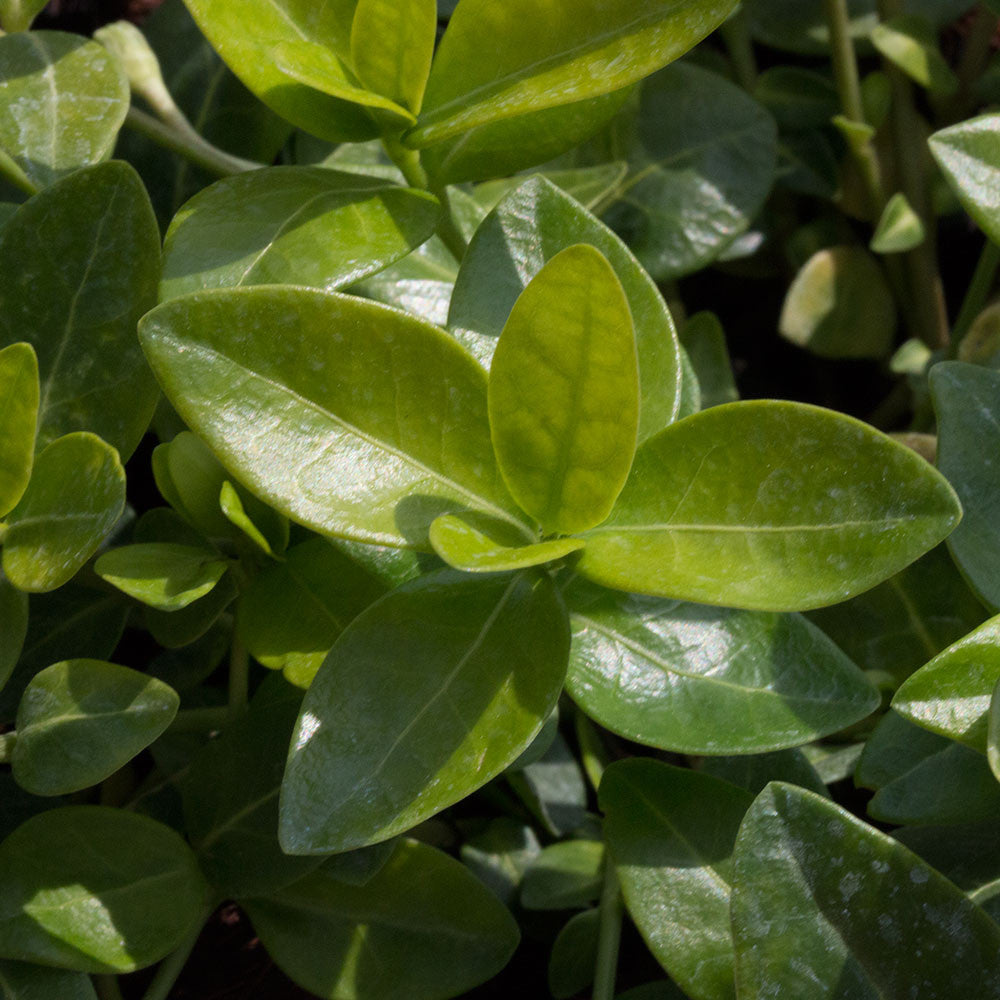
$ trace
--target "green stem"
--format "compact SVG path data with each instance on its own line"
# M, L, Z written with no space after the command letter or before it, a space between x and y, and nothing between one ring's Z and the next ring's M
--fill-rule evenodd
M170 725L167 731L171 733L208 733L222 729L230 718L231 708L226 707L208 707L191 709L179 711Z
M1000 267L1000 247L987 238L952 331L952 349L957 350L958 344L968 332L976 318L985 306L995 283L997 272Z
M166 1000L189 958L208 918L215 909L214 905L203 914L196 927L182 944L161 962L142 999L143 1000Z
M168 124L132 106L128 112L125 121L126 125L162 146L184 157L208 172L220 177L261 169L266 165L234 156L211 144L190 127L184 127L178 122Z
M749 92L753 92L757 78L757 64L744 7L741 5L733 15L719 29L738 80L743 88Z
M248 701L249 687L249 654L238 634L234 634L230 653L229 676L229 717L230 721L234 720L242 714L246 707Z
M12 752L17 739L17 735L16 731L11 731L6 733L0 734L0 764L10 762Z
M593 1000L613 1000L615 993L615 987L623 914L623 903L618 879L614 863L606 852L605 861L604 881L599 908L599 931L593 995Z
M104 974L93 976L93 984L98 997L102 1000L123 1000L123 995L116 975Z
M0 174L7 180L19 189L30 196L38 193L39 189L16 162L4 151L0 149Z
M973 12L969 32L955 70L959 83L958 92L947 106L949 113L949 120L954 121L968 117L974 109L973 87L987 67L992 49L992 42L998 26L998 17L981 2Z

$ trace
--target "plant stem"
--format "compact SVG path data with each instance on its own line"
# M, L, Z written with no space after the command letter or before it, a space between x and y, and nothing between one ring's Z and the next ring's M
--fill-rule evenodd
M215 909L214 903L198 921L196 927L182 944L161 962L142 999L143 1000L166 1000L190 956L208 918Z
M993 288L1000 263L1000 247L987 238L952 331L952 349L957 350L958 344L966 334L985 305Z
M593 1000L613 1000L615 993L615 986L623 913L623 904L616 870L613 862L606 852L605 859L604 881L599 908L599 932L593 995Z
M973 98L972 91L974 85L986 68L991 53L992 43L998 24L998 17L990 11L984 3L980 3L973 12L969 32L955 70L959 83L958 91L947 106L949 111L949 120L959 120L969 116L972 111Z
M179 711L169 726L167 731L171 733L207 733L222 729L230 717L231 711L229 707L207 707L184 710Z
M752 92L755 86L757 77L757 65L749 30L744 6L742 4L719 29L738 80L745 90Z
M117 976L109 974L103 974L93 976L93 982L95 990L100 1000L123 1000L123 995L118 980Z
M248 701L249 683L249 658L247 650L239 636L234 634L230 653L229 676L229 705L228 710L229 720L233 721L241 715L245 709Z
M16 730L0 734L0 764L9 763L17 738Z
M16 162L4 151L0 149L0 174L19 189L30 196L35 194L40 190Z
M132 106L127 113L125 124L162 146L184 157L208 172L220 177L261 169L266 165L234 156L211 144L190 127L182 127L179 122L168 124Z

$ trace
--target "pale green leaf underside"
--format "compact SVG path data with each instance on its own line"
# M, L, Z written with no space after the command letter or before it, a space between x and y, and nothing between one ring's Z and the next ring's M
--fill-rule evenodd
M450 566L469 572L489 572L510 571L557 561L583 548L583 541L575 538L556 539L526 544L523 538L517 538L504 522L483 523L483 519L466 514L462 515L444 515L435 519L430 528L429 538L435 552Z
M216 552L207 548L171 543L148 543L125 546L108 551L97 560L94 567L97 574L123 592L147 605L166 611L174 611L183 608L209 593L227 571L229 563Z

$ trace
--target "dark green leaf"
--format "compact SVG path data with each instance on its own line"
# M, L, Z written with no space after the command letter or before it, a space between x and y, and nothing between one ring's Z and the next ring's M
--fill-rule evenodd
M525 764L515 771L520 762L516 762L507 775L507 780L552 836L564 836L582 828L587 823L587 788L579 763L561 735L556 732L551 743L539 759Z
M0 689L4 686L10 677L21 654L28 626L28 597L12 585L0 571Z
M717 317L712 312L702 311L690 317L680 331L680 339L696 374L700 397L700 409L706 409L723 403L737 401L739 394L735 382L724 331Z
M771 113L782 130L794 131L824 128L840 110L836 86L830 78L816 71L795 66L778 65L765 70L758 76L753 91L753 96Z
M595 968L594 957L597 952L600 922L600 910L593 908L574 915L561 929L553 945L548 965L548 983L550 992L558 1000L567 1000L586 990L593 980Z
M0 961L0 997L4 1000L97 1000L97 995L89 978L83 974L52 969L17 961Z
M605 851L602 842L589 840L571 840L545 847L525 870L521 890L521 905L530 910L555 910L581 908L598 899L601 892Z
M500 817L491 821L485 830L469 838L461 847L461 859L483 883L487 885L506 905L511 906L517 897L525 870L541 850L538 840L532 828L508 817Z
M858 786L877 790L904 776L926 759L948 748L951 744L947 739L913 724L895 712L890 710L884 715L867 740L855 771L855 781Z
M788 749L769 753L722 757L704 757L698 770L745 789L755 796L771 781L781 781L798 786L828 797L827 789L816 770L799 749Z

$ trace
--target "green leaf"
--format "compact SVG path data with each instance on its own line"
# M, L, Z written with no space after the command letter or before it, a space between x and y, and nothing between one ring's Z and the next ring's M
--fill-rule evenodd
M348 46L356 0L337 0L317 6L312 0L185 0L186 6L223 60L251 91L285 119L319 137L332 142L355 141L373 138L379 134L374 120L358 101L392 106L390 102L351 84L351 76L343 61L349 57ZM314 77L324 86L316 90Z
M893 699L892 708L905 718L931 731L966 744L985 754L987 747L988 717L993 690L1000 678L1000 616L992 619L943 651L902 684Z
M94 552L119 519L125 504L125 474L116 451L95 435L79 432L56 439L37 456L30 484L21 501L8 518L2 553L3 570L18 589L36 592L53 590L67 582Z
M653 954L685 992L696 1000L728 1000L734 996L732 942L729 925L729 900L732 877L732 854L740 823L753 798L748 792L706 775L646 759L636 758L610 765L600 785L600 802L605 815L605 836L619 876L627 907Z
M753 88L753 95L772 115L782 131L800 131L824 128L840 110L836 86L829 77L813 70L789 65L779 65L767 69L760 73Z
M146 627L159 644L169 649L174 649L186 646L203 636L238 595L238 589L231 572L223 576L217 585L204 597L179 610L166 612L146 606L143 616Z
M163 301L203 289L252 285L292 284L329 290L354 283L400 259L433 235L439 212L438 202L431 195L383 181L319 167L281 166L218 180L189 201L172 221L164 247L164 273L159 295Z
M876 49L887 59L904 71L909 77L938 97L946 97L955 93L958 88L958 79L941 53L933 25L926 19L918 15L898 14L875 26L871 33L871 40Z
M455 515L442 515L431 523L429 537L436 553L450 566L469 572L492 572L516 570L560 560L583 547L583 541L574 538L554 539L525 545L523 536L512 530L509 524L472 513Z
M457 135L479 125L554 106L569 104L626 87L680 56L716 28L735 6L732 0L646 0L626 6L605 4L596 0L509 0L501 6L486 0L463 0L455 10L435 57L418 126L406 138L413 146L424 146Z
M644 440L677 418L681 395L681 356L674 325L661 294L622 241L565 193L544 178L532 178L504 198L482 223L471 242L457 278L447 322L455 334L488 367L497 341L517 299L547 262L572 245L586 243L596 248L610 263L625 292L634 325L639 362L641 398L639 440Z
M50 31L11 34L0 38L0 146L39 189L78 169L109 157L129 106L129 86L118 61L99 44L76 35ZM57 250L51 260L62 260Z
M919 215L914 211L903 192L897 192L888 201L879 220L876 230L870 242L870 249L876 253L887 254L906 252L920 245L925 239L925 228Z
M777 780L793 784L827 797L829 794L821 777L802 751L797 749L787 749L769 753L722 757L705 757L700 764L700 771L745 789L755 796L771 781Z
M601 841L587 840L570 840L545 847L525 870L520 899L522 906L531 910L559 910L585 907L601 895L605 849Z
M183 418L204 438L226 468L272 507L319 532L384 545L425 548L428 524L439 514L471 507L519 524L496 468L488 433L485 375L472 359L440 330L392 309L352 297L293 288L255 288L201 293L160 306L143 320L140 336L166 393ZM268 435L260 436L260 414L270 413Z
M538 760L523 763L523 758L530 755L533 746L507 770L507 781L548 833L557 838L583 829L588 823L588 791L580 765L561 735L556 731L551 743ZM536 739L536 743L544 737L544 730Z
M568 630L561 599L549 577L527 573L471 578L447 570L403 585L358 617L338 639L308 691L290 751L281 800L281 843L288 853L317 853L346 850L389 838L454 803L500 773L528 746L550 713L561 691L568 651Z
M39 382L37 358L31 345L26 343L14 343L0 351L0 518L10 512L21 498L29 482L33 461L39 399Z
M1000 782L1000 682L999 680L992 693L988 717L987 738L987 744L986 751L989 764L994 776Z
M737 401L739 395L735 382L724 331L717 317L712 312L704 311L691 316L686 322L680 332L681 343L687 353L696 374L700 393L700 408L705 409L728 402Z
M908 721L891 709L879 721L866 742L855 772L855 783L860 787L877 790L902 777L926 759L949 747L949 741Z
M139 175L125 163L116 162L80 170L25 203L0 233L0 258L9 263L0 272L0 345L27 340L36 350L41 379L38 448L71 431L87 430L101 436L127 459L148 427L158 396L155 382L144 360L134 331L139 317L154 305L159 269L159 231Z
M280 554L288 543L289 527L287 520L281 515L274 512L272 517L266 519L272 523L264 525L269 528L272 538L268 538L247 513L246 506L237 487L226 479L220 490L219 505L225 517L232 524L263 553L274 558L280 558Z
M255 576L243 593L237 609L237 629L249 652L267 668L284 671L289 680L301 687L308 687L334 642L352 620L388 589L358 564L322 539L315 538L290 547L284 561L268 567Z
M748 229L771 189L776 170L777 130L771 115L748 94L718 75L686 63L672 66L643 83L639 117L628 152L630 172L614 194L616 200L603 218L617 231L624 234L643 267L658 281L689 274L714 260Z
M949 184L968 213L992 241L1000 243L1000 211L994 194L1000 175L1000 159L997 152L1000 135L1000 114L992 113L976 117L936 132L929 139L930 150Z
M340 1000L440 1000L462 994L497 974L513 954L519 939L518 927L505 907L459 863L434 848L412 841L403 841L380 871L362 887L338 881L323 868L268 899L247 900L244 905L269 955L290 978L316 996Z
M587 544L577 568L582 574L606 586L686 600L763 610L800 610L845 599L884 580L940 541L962 516L955 495L941 475L909 449L855 419L816 407L777 401L727 403L686 419L662 431L638 449L630 477L608 521L584 535Z
M176 715L180 700L175 691L161 681L128 668L97 660L81 659L54 664L37 674L26 688L19 707L16 726L17 738L12 757L14 777L23 788L36 795L60 795L95 786L120 768L161 735Z
M32 21L45 7L47 0L0 0L0 26L7 32L27 31Z
M351 29L350 46L354 71L365 87L388 98L415 114L420 110L433 56L437 27L436 0L358 0Z
M557 1000L567 1000L585 991L593 981L595 969L594 960L598 947L600 920L600 910L593 908L574 915L562 928L555 940L550 956L547 975L549 990Z
M0 995L3 1000L50 1000L55 997L61 1000L97 1000L97 995L89 978L83 974L58 970L16 961L0 961Z
M679 752L714 755L752 753L797 746L855 723L879 706L878 693L862 673L822 632L801 616L719 609L580 587L570 593L573 635L567 691L586 713L611 731L641 743Z
M518 894L524 871L541 850L537 837L532 828L509 817L502 816L491 821L483 831L467 839L461 846L461 858L464 864L509 907L514 903Z
M740 995L835 996L862 1000L916 996L933 1000L965 995L979 995L1000 989L1000 929L949 881L891 838L864 824L833 803L792 786L773 783L755 801L741 827L736 846L732 920Z
M818 251L800 269L786 295L779 322L780 332L786 339L821 356L839 358L883 357L891 351L896 330L896 311L891 292L875 259L863 248L855 246L839 246Z
M147 605L166 611L174 611L185 607L209 593L227 571L230 562L219 557L219 553L209 548L167 543L151 543L126 546L109 551L100 556L94 565L97 574L123 592Z
M10 677L21 654L27 632L28 618L28 600L26 595L11 585L4 575L0 572L0 690L4 687Z
M492 439L500 471L512 496L547 534L585 531L606 519L627 477L635 450L639 414L638 373L635 343L627 299L613 269L600 252L583 243L560 251L535 276L515 303L496 347L489 379L489 414Z
M96 806L73 806L45 812L26 821L0 845L0 883L4 888L3 905L0 909L0 955L92 973L124 973L151 965L178 947L202 918L208 890L190 849L176 832L148 818L123 810Z
M949 539L949 547L956 562L975 593L994 609L1000 609L1000 527L995 516L997 497L1000 493L1000 468L992 461L984 461L983 455L993 455L1000 446L1000 372L960 362L945 362L933 366L930 376L930 387L938 419L938 466L953 486L961 502L964 514L960 527Z

